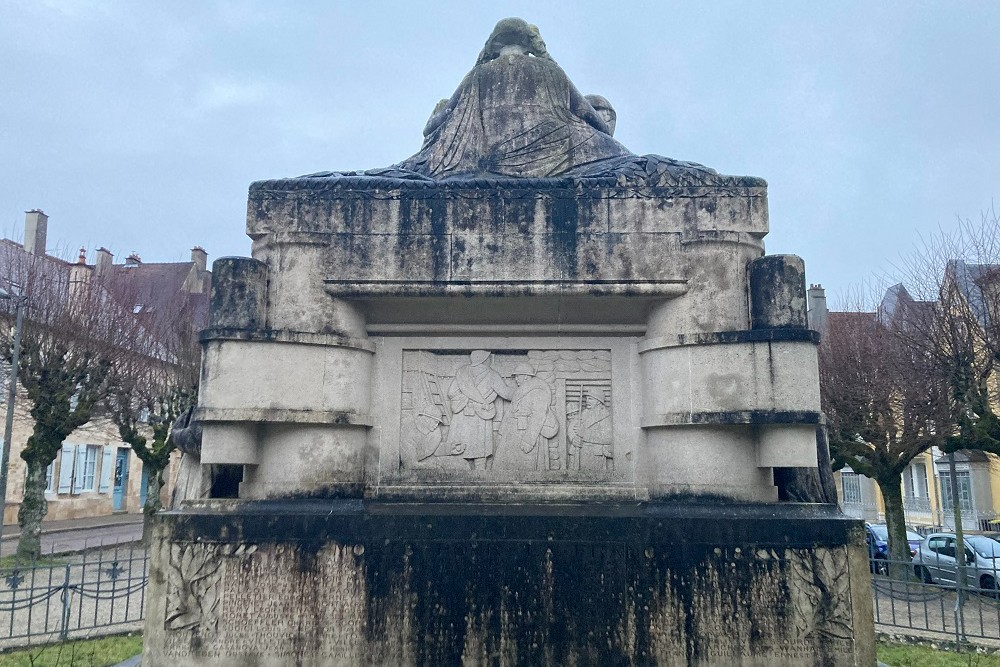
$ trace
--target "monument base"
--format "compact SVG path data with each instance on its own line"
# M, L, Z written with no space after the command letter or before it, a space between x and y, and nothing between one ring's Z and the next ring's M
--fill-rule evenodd
M334 500L326 501L209 501L155 518L143 665L257 666L314 665L875 665L870 577L861 522L841 516L833 506L785 504L477 505L421 505Z

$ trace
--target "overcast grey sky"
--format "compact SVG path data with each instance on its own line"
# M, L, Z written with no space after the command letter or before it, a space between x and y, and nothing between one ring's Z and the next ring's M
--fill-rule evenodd
M724 173L761 176L768 179L771 231L765 242L769 253L795 253L805 258L809 282L821 282L836 295L895 260L927 234L1000 203L1000 2L596 2L182 2L75 0L0 0L0 230L21 234L24 210L38 207L50 215L49 245L75 255L75 248L106 245L119 257L136 250L147 262L186 259L191 245L200 244L214 257L250 254L244 230L247 185L252 181L328 170L386 166L417 152L424 124L437 100L450 95L470 68L497 19L518 15L538 26L550 52L581 91L607 96L619 112L616 137L633 151L701 162Z

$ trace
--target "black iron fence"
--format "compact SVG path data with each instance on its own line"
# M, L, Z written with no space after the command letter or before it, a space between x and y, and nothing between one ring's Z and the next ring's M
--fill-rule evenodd
M912 560L898 561L876 558L871 561L875 624L883 629L897 628L929 636L937 636L960 642L972 640L994 640L1000 642L1000 558L995 566L990 558L987 563L970 556L970 562L959 564L955 558L940 554L925 554L918 552Z
M124 545L82 553L25 567L13 566L0 568L0 647L57 640L82 635L105 634L137 627L142 623L148 572L148 553L142 545Z

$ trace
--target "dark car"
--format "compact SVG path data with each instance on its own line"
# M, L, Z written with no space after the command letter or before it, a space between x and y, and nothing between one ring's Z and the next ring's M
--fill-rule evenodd
M865 523L866 541L868 547L870 566L870 572L878 574L886 574L888 570L889 557L888 528L885 524L873 524ZM905 530L911 558L916 555L918 549L923 540L921 536L913 531Z
M875 543L880 545L882 555L873 556L871 557L888 558L888 527L884 524L866 524L866 528L875 538ZM916 532L910 530L906 530L907 541L911 557L915 556L924 538ZM873 550L869 547L870 556Z

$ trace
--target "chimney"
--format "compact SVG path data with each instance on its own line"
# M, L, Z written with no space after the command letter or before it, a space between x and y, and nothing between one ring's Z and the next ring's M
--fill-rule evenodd
M807 292L808 298L808 321L810 329L817 331L823 336L827 331L828 311L824 287L818 284L812 284Z
M71 299L78 298L84 289L90 282L92 272L93 268L86 263L86 249L81 247L79 253L78 259L76 263L70 267L69 274L69 289Z
M104 247L99 247L96 252L96 257L95 262L97 275L101 276L106 275L113 265L113 255L109 250Z
M199 275L207 270L207 257L208 255L205 249L200 246L195 246L191 251L191 260L197 268Z
M128 255L125 260L125 267L134 267L139 266L142 262L141 257L134 251Z
M39 209L33 209L26 212L24 236L24 247L25 251L31 254L44 255L46 246L48 216L44 212Z

